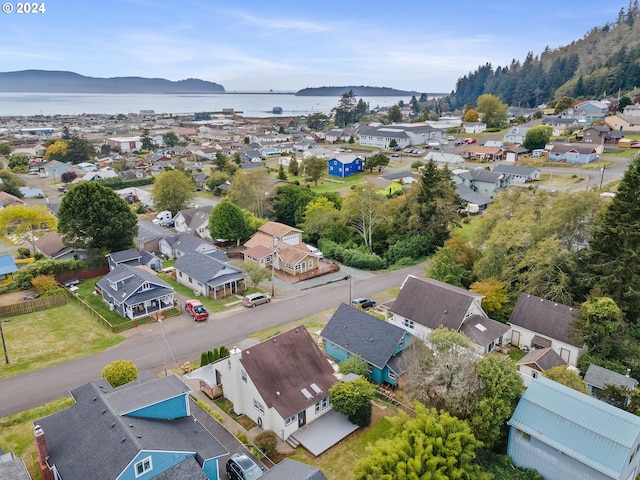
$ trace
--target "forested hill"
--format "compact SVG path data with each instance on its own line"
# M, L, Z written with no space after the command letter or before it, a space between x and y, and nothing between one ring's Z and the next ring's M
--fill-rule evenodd
M494 67L488 63L459 79L453 92L447 99L451 107L455 109L467 104L474 105L479 96L486 93L498 96L506 104L532 108L542 103L551 103L564 96L575 98L599 98L605 96L617 96L619 91L624 94L640 86L640 17L637 0L627 10L621 9L616 20L594 28L582 38L566 46L552 50L548 47L538 56L530 52L522 63L515 60L510 65Z
M126 77L100 78L83 76L72 72L62 71L26 70L11 72L0 72L0 92L51 93L110 93L181 94L221 93L225 91L223 86L212 82L196 79L190 79L175 81L158 78Z
M338 97L352 90L356 96L420 96L420 93L413 91L407 91L384 87L360 86L322 86L324 87L309 88L305 88L296 92L295 96L334 96Z

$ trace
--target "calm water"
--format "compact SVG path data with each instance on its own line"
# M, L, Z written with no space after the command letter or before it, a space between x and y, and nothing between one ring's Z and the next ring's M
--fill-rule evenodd
M271 117L273 107L278 106L283 109L281 116L296 115L306 115L314 113L328 113L338 104L340 97L318 97L296 96L292 94L266 93L239 93L176 95L136 94L58 94L36 93L0 93L0 116L63 115L137 113L141 110L153 110L157 113L188 113L221 111L225 108L232 108L247 117ZM411 97L361 97L364 101L369 103L370 108L392 106L401 100L406 103L410 101Z

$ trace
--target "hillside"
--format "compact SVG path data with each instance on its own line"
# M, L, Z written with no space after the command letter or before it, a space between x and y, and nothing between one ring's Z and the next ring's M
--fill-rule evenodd
M65 71L26 70L13 72L0 72L0 92L45 93L78 93L95 94L99 93L118 94L136 93L151 94L186 94L223 93L225 90L223 86L215 83L196 79L190 79L175 81L158 78L126 77L100 78L83 76L76 73Z
M582 38L566 46L555 49L547 48L537 56L531 51L523 62L513 61L511 65L494 67L489 63L460 78L454 91L446 100L452 108L459 108L467 104L474 105L478 96L488 93L498 96L507 104L533 108L541 103L553 103L563 96L575 98L600 98L604 96L618 96L619 92L624 93L632 91L637 86L640 75L640 19L637 0L626 13L622 8L616 20L594 28Z
M306 88L298 91L295 95L298 96L340 96L352 90L356 96L411 96L415 95L419 97L420 93L413 91L406 91L385 87L359 86L322 86L324 87Z

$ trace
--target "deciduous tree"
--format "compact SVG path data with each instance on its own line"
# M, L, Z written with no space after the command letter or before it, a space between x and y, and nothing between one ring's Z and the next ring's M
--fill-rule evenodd
M245 217L241 209L235 204L228 200L223 200L212 209L209 220L209 230L212 237L216 239L236 240L238 246L241 240L246 237L248 231Z
M163 142L165 146L170 147L174 147L178 144L179 140L179 137L173 132L172 131L165 133L163 136Z
M102 373L103 378L108 381L111 386L115 388L131 382L138 378L138 373L137 368L134 363L128 360L117 360L107 365L103 368Z
M383 153L379 152L369 157L365 158L364 165L365 168L372 172L374 168L377 168L379 172L385 167L389 164L389 157Z
M310 189L293 184L286 184L277 187L275 193L271 199L271 218L275 221L292 226L296 226L300 224L304 221L304 212L308 203L317 197L317 194Z
M570 369L568 365L564 365L560 366L554 367L545 372L544 375L551 380L555 381L582 393L587 393L585 383L576 370Z
M552 134L552 127L544 125L537 125L528 130L526 134L525 139L523 143L523 147L529 150L540 149L544 148L548 144Z
M327 174L328 168L328 164L326 159L319 157L315 155L312 155L302 160L303 175L306 181L313 182L317 186L318 181L323 175Z
M581 304L580 313L576 318L574 322L574 327L580 338L583 341L589 346L589 350L593 352L601 352L605 346L607 339L622 327L622 312L613 299L606 297L591 297Z
M371 249L374 230L382 223L383 218L380 212L380 206L383 200L381 196L373 185L366 183L355 187L344 199L340 213L343 223L351 227L362 238L365 245Z
M232 179L228 195L229 200L237 205L261 218L266 218L270 212L270 202L275 190L275 186L269 177L267 172L261 169L251 169L247 172L240 170L235 173Z
M304 216L304 221L301 228L304 230L305 235L315 243L322 235L325 228L329 225L333 223L338 219L340 212L336 210L334 204L323 195L309 202L306 206Z
M479 114L477 110L471 108L466 111L466 112L463 118L463 122L469 122L473 123L474 122L478 122L479 118Z
M32 251L35 253L35 242L38 236L49 231L55 230L57 222L56 217L50 213L46 207L42 206L12 205L0 210L0 230L6 238L9 234L15 236L22 242L26 241L30 243Z
M262 267L256 262L250 261L246 261L242 263L242 268L249 278L253 287L255 288L262 282L271 279L271 275L272 273L270 269Z
M481 115L482 121L489 127L500 127L505 124L507 117L507 105L502 102L499 98L491 94L484 94L477 98L477 110Z
M158 175L155 179L152 192L156 210L161 211L168 210L174 215L181 210L188 208L194 197L194 183L187 173L179 170L167 170Z
M75 247L101 251L105 253L123 250L133 247L133 239L137 233L137 218L125 201L112 190L96 182L83 182L71 189L63 198L58 211L58 230L66 244Z

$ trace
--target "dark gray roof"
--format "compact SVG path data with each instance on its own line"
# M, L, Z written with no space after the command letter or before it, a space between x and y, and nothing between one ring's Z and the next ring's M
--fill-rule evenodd
M31 480L31 477L22 458L18 457L17 458L13 452L3 454L1 449L0 452L0 480Z
M137 385L128 384L107 394L108 401L117 415L124 415L133 411L162 401L168 398L172 398L181 395L189 391L188 387L176 376L172 375L167 378L162 377Z
M195 223L199 225L208 220L214 206L203 206L205 207L189 208L191 209L182 210L178 213L184 217L186 225L190 227Z
M584 377L584 381L588 384L593 386L599 389L603 389L607 385L613 385L625 387L633 390L638 385L638 381L633 378L612 371L594 364L590 364Z
M34 422L43 428L50 457L49 462L56 465L64 480L115 480L140 450L180 452L195 452L202 459L218 458L229 452L201 425L190 416L169 421L118 415L110 403L111 395L125 395L127 391L137 398L146 395L158 397L154 391L159 387L157 382L133 383L115 391L102 379L84 385L71 392L76 402L73 406ZM170 383L176 382L170 377L158 379ZM185 390L185 402L188 397Z
M391 308L392 312L432 329L442 326L453 330L459 331L465 316L475 298L481 299L480 295L449 284L432 279L422 279L409 275L405 280L399 293Z
M167 294L174 291L168 284L146 269L120 264L96 283L98 286L113 298L116 303L121 304L123 303L128 304L134 301L134 295L137 304L145 299L156 298ZM153 289L142 292L138 290L146 283L154 285ZM123 280L124 284L118 286L117 290L111 287L112 282L122 282Z
M476 344L484 348L489 345L510 330L509 326L487 317L474 314L465 319L460 332L470 339Z
M463 171L456 174L460 177L467 179L471 181L476 182L496 183L503 179L507 174L502 173L498 173L484 169L484 168L479 167L469 171Z
M200 466L194 457L188 457L188 458L158 475L153 477L154 480L209 480L209 479Z
M289 458L287 458L281 462L264 474L260 479L264 480L327 480L324 474L317 468L297 461Z
M119 251L108 254L115 263L129 262L133 260L139 260L141 255L137 249L129 249L127 250Z
M475 204L479 206L485 206L494 202L492 199L481 194L473 190L468 186L462 183L459 184L457 184L455 188L456 192L464 202Z
M228 275L234 275L240 278L244 278L244 273L238 269L225 264L222 254L225 258L227 254L215 252L211 255L206 255L193 251L188 251L175 262L174 267L176 271L180 271L189 276L204 284L212 283L215 286L229 279Z
M144 243L155 240L171 236L177 235L170 230L159 225L157 225L151 222L138 222L138 233L136 239Z
M403 178L412 177L417 179L418 177L418 173L416 172L411 172L405 171L403 172L396 172L380 175L380 179L381 178L388 180L392 180L391 181Z
M202 239L189 232L184 232L179 234L177 239L172 246L174 251L184 253L191 251L201 251L216 250L216 248L213 244Z
M342 303L321 332L321 337L354 355L360 356L365 361L381 369L385 367L393 355L395 350L406 334L405 330L371 315L359 309L350 306Z
M530 176L537 171L539 171L539 169L531 167L521 167L501 164L496 166L493 170L493 172L500 173L504 173L513 175L526 176Z
M558 366L566 365L566 363L550 346L549 348L539 349L534 349L528 352L527 355L517 362L517 365L533 365L537 367L537 369L543 372L548 370L551 368Z
M514 326L519 326L546 337L567 343L574 346L581 347L582 343L574 337L574 331L572 325L573 318L579 313L577 309L547 300L525 293L521 293L514 309L511 315L508 323Z

